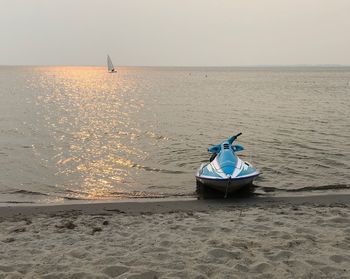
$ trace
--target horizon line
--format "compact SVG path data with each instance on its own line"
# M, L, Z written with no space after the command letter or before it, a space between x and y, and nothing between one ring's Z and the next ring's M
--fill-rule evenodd
M128 67L161 68L219 68L241 68L264 67L350 67L350 64L258 64L254 65L232 65L228 66L228 65L223 66L215 65L122 65L116 66L116 68L121 67L119 68ZM55 65L43 64L30 64L24 65L18 64L8 65L4 64L0 64L0 67L107 67L104 65L79 65L59 64Z

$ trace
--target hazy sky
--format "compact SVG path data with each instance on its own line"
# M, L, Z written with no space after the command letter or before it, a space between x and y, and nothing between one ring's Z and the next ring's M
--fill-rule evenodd
M305 64L350 64L350 0L120 0L0 0L0 65L104 65L108 52L116 65L215 66Z

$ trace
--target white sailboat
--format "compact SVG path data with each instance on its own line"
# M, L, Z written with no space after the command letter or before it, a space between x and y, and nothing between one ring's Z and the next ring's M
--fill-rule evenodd
M109 55L107 55L107 60L108 72L111 73L115 73L117 72L113 65L112 61Z

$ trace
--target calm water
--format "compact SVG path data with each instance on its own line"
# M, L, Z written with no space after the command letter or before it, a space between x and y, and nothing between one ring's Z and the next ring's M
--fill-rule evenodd
M263 174L255 183L258 187L257 191L284 194L303 187L303 194L313 190L350 192L350 68L120 68L117 74L107 74L105 68L95 67L0 67L0 202L69 202L73 200L88 199L96 200L147 197L194 197L195 183L194 174L200 163L208 159L207 148L240 131L244 133L237 141L247 148L241 156L255 165Z

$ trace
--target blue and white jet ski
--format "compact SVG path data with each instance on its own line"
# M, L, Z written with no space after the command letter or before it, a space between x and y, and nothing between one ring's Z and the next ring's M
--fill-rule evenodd
M242 161L235 153L244 150L243 146L239 145L233 145L233 143L242 133L236 135L231 137L217 145L211 146L208 150L212 155L209 163L202 163L196 174L197 185L207 186L216 190L227 193L234 192L242 188L243 186L251 184L260 173L250 163Z

